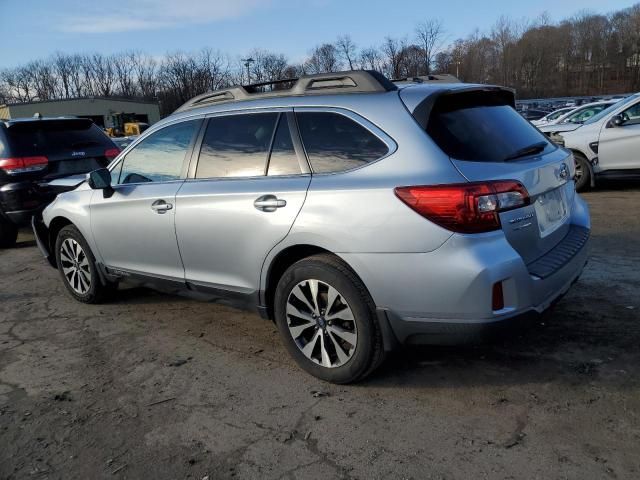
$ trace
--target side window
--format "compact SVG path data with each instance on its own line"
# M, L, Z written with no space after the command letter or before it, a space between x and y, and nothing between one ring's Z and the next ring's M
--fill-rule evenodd
M286 114L281 114L269 159L268 170L268 176L287 175L292 175L301 173L300 165L295 151L290 132Z
M624 125L631 125L640 124L640 102L623 111L622 114L625 119Z
M267 158L278 114L274 113L262 113L258 114L244 114L214 117L210 118L205 132L199 157L195 177L200 179L205 178L248 177L265 175Z
M127 154L122 163L121 170L118 183L123 184L151 182L160 182L180 179L184 160L190 144L199 124L197 120L183 122L166 127L152 134L137 145Z
M297 117L299 128L303 143L314 173L338 172L352 169L374 161L387 154L388 150L386 144L364 127L345 116L331 112L298 112Z
M111 185L117 185L119 182L120 175L124 161L123 160L118 162L118 163L115 167L111 169Z

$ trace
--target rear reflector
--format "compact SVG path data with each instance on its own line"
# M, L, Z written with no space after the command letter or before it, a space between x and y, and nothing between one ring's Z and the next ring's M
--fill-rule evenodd
M416 212L444 228L459 233L481 233L500 229L499 213L505 211L524 206L531 202L527 191L521 183L511 180L505 181L473 182L469 183L431 186L417 186L397 187L394 192L401 200Z
M30 157L0 158L0 168L10 175L43 170L48 166L48 158L44 156L34 156Z
M108 149L106 150L104 155L107 159L111 160L116 157L117 157L121 150L118 148L111 148L113 149Z
M492 296L492 311L496 311L504 309L504 299L502 282L498 282L493 285Z

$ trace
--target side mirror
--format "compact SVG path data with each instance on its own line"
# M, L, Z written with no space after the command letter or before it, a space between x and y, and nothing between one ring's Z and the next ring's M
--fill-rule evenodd
M100 190L108 188L111 186L111 174L109 170L105 168L101 168L96 170L95 170L90 173L88 182L90 187L93 189L98 189Z
M91 188L98 190L102 190L104 198L108 198L112 196L114 192L113 188L111 186L111 175L110 171L106 168L101 168L91 172L89 175L88 183Z
M625 121L622 115L620 114L619 114L612 117L609 123L610 128L614 128L621 127L625 122Z

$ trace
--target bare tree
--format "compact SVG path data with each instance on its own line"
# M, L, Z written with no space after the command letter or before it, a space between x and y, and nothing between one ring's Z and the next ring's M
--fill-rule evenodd
M158 65L156 60L152 57L142 54L138 54L136 58L135 66L134 66L137 84L141 96L148 99L155 98L157 94L158 82Z
M377 48L373 47L363 49L360 53L360 64L360 68L364 69L377 71L381 73L384 71L384 61L380 52Z
M431 73L431 67L436 54L443 45L445 30L444 32L443 22L439 19L429 19L417 25L416 29L415 29L418 42L423 50L425 71L427 75Z
M386 37L381 49L381 51L385 59L385 73L392 78L401 78L407 75L403 75L403 64L405 57L407 44L406 40L400 40L390 37Z
M355 59L357 55L357 49L355 44L349 35L343 35L337 38L336 47L339 55L345 64L348 65L349 70L354 70L354 65Z
M114 62L114 58L110 56L108 57L101 54L92 54L89 65L92 71L92 76L95 83L95 89L100 96L108 97L112 95L115 83L116 74Z
M311 73L333 72L338 71L340 67L340 63L338 51L334 45L326 43L313 48L310 58L305 63L305 70Z
M138 59L137 53L132 52L126 52L115 55L111 58L115 77L115 81L118 95L126 97L135 97L138 93L135 72Z

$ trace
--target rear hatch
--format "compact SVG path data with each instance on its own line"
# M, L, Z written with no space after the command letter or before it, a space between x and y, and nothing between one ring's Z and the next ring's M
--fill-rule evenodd
M8 151L2 155L9 158L13 161L4 163L15 168L4 168L13 180L38 179L48 180L60 177L85 173L106 166L120 151L111 141L90 119L45 119L29 121L10 122L5 132ZM27 168L20 168L22 160Z
M574 164L570 153L554 144L518 114L514 108L514 93L507 89L488 87L471 87L464 89L455 89L430 96L413 111L417 121L424 126L428 134L449 157L454 165L466 179L472 182L488 182L498 180L514 180L523 185L530 196L526 204L499 213L501 227L508 241L527 264L541 257L559 243L568 234L575 191L573 179L574 173Z

